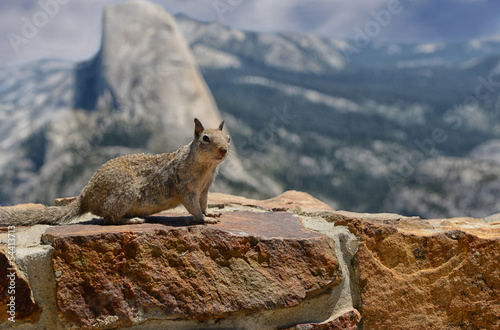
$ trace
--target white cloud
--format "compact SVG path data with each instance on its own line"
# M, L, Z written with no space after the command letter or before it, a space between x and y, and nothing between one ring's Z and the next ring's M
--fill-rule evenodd
M420 44L416 45L415 50L416 53L421 53L428 54L433 53L444 48L445 46L444 44L440 43L422 43L424 44Z
M43 57L62 58L73 60L81 60L87 58L97 49L100 39L102 5L96 0L89 1L70 1L66 4L60 5L55 1L50 2L51 7L42 8L38 2L34 5L27 8L23 6L11 6L7 8L3 3L0 17L0 34L5 38L0 38L0 59L5 63L19 63L38 59ZM49 3L47 0L41 3ZM106 1L112 3L118 1Z
M20 0L0 3L0 65L8 65L30 61L45 57L52 58L61 58L74 61L78 61L91 57L99 48L101 37L101 30L102 14L104 6L115 5L126 2L126 0L71 0L55 9L51 18L38 2ZM174 0L159 0L153 2L163 5L170 13L184 12L200 20L217 20L217 16L211 1L195 0L186 1ZM26 18L31 24L35 15L48 16L47 23L37 29L36 35L25 38L21 30ZM9 42L8 33L14 33L27 42ZM58 3L53 0L40 0L44 3Z
M235 27L248 30L273 31L305 31L327 36L341 36L350 37L354 34L353 30L356 25L363 25L374 18L369 15L371 10L377 11L387 4L387 0L375 0L368 2L364 0L337 1L325 0L314 0L305 2L301 0L277 0L273 1L263 0L242 0L240 5L235 7L232 11L227 11L224 16L224 22Z
M346 1L314 0L154 0L173 14L182 12L201 21L217 21L241 29L263 31L285 31L308 32L330 37L354 38L356 26L363 29L369 21L373 21L372 11L378 12L386 8L391 1L387 0L352 0ZM0 2L0 64L23 62L44 57L58 57L74 60L81 60L90 56L97 50L100 40L102 10L104 6L122 3L127 0L68 0L67 4L61 6L60 11L29 41L19 53L14 52L7 37L8 32L20 33L23 17L31 18L42 9L38 3L57 0L17 0ZM449 34L454 38L464 32L473 37L500 32L500 23L495 13L500 4L497 0L460 0L451 6L451 0L437 2L427 1L399 1L404 10L401 14L393 16L389 25L383 28L378 38L402 41L422 41L426 38L435 40L446 39ZM437 16L436 21L429 20L429 13L437 12L447 12L452 7L456 12L449 29L444 29ZM465 12L469 23L462 25ZM472 9L476 10L474 15L470 14Z

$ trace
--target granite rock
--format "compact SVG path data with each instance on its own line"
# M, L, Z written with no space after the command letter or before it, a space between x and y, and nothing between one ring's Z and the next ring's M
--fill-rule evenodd
M75 225L49 228L43 237L44 241L51 244L55 250L52 260L56 281L59 317L66 326L85 328L97 327L102 328L131 326L151 318L168 319L184 318L201 320L225 317L234 313L246 313L297 306L308 298L328 292L342 281L342 274L335 253L332 240L328 236L305 229L301 224L298 217L282 212L227 212L220 215L220 224L186 226L182 224L187 216L171 214L161 215L149 219L159 223L115 226Z
M20 259L18 277L28 279L37 305L44 309L35 325L30 324L36 317L36 307L22 326L26 328L122 328L149 329L164 328L187 329L256 329L494 329L500 327L500 229L499 214L480 219L468 217L426 220L394 214L372 214L338 211L305 193L290 191L270 199L261 201L223 194L209 194L209 213L219 218L219 224L193 225L191 216L181 207L148 217L145 224L115 226L103 225L102 219L84 218L82 223L54 227L40 226L19 228L18 250L30 256L38 255L31 249L39 249L40 260ZM6 243L6 233L0 233L0 243ZM49 287L36 279L41 276L49 282ZM45 245L36 246L41 234ZM61 199L58 203L63 204L71 199Z
M373 217L361 218L346 218L336 221L336 225L346 226L362 240L358 250L359 274L359 288L361 293L363 326L367 329L490 329L500 328L500 259L498 255L500 248L500 227L498 223L487 223L479 219L465 218L426 220L411 218L376 219Z

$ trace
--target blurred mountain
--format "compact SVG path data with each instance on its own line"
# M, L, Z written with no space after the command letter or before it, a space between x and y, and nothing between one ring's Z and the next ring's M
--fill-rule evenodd
M138 1L105 10L102 50L91 60L75 65L58 61L42 61L22 67L2 68L0 86L1 145L0 176L0 202L37 201L50 202L51 198L77 194L98 166L108 159L123 153L172 151L192 136L192 117L198 116L212 127L224 118L231 133L234 150L233 157L223 169L215 189L257 197L272 196L287 188L306 191L339 208L357 211L393 211L425 217L463 215L469 210L475 214L491 214L499 211L492 201L495 180L490 180L497 165L480 155L487 155L500 135L498 91L500 84L500 37L443 44L398 44L371 41L363 45L353 40L324 39L311 35L291 33L261 33L231 29L221 24L199 22L184 16L176 16L178 26L153 4ZM428 206L436 200L429 187L429 180L438 182L443 195L459 199L477 191L466 185L471 184L479 190L484 182L494 182L481 193L485 196L466 203L444 202L441 210ZM472 180L467 178L469 171L479 174Z
M498 197L500 193L500 164L469 158L436 157L428 160L419 166L405 184L398 187L390 193L387 202L387 207L397 212L408 214L420 214L430 218L469 216L480 218L486 217L500 210L500 201Z
M492 163L496 163L496 164L500 165L500 139L494 139L481 144L472 150L469 155L471 158Z
M435 157L422 162L408 178L404 185L400 185L390 192L386 201L386 208L405 214L420 214L432 218L470 216L480 218L486 217L500 210L500 201L498 197L500 193L500 140L495 139L484 142L472 150L468 157Z
M182 15L176 17L191 47L202 72L222 113L234 129L234 140L242 159L252 164L252 171L275 177L284 188L305 190L330 203L333 207L361 211L393 211L426 217L434 214L423 209L399 207L391 192L400 187L414 187L412 176L427 161L439 156L450 157L466 157L473 148L488 140L498 138L500 131L498 92L500 85L500 38L487 38L451 43L398 44L371 41L362 45L353 40L322 39L312 35L285 33L269 34L235 30L218 23L201 23ZM489 206L478 203L485 213L499 211L494 203ZM459 186L450 185L451 193Z
M39 201L51 204L56 197L77 195L100 165L112 158L124 154L140 152L170 152L189 142L194 134L194 118L198 117L207 128L219 126L222 118L190 51L176 24L175 19L159 6L145 1L136 1L107 8L104 13L102 47L96 56L87 62L76 65L57 61L42 61L23 66L0 69L3 78L0 83L1 148L0 177L0 200L2 204L30 201ZM272 179L260 183L245 173L237 155L233 154L225 163L217 189L231 192L232 187L244 186L251 191L262 189L273 190Z

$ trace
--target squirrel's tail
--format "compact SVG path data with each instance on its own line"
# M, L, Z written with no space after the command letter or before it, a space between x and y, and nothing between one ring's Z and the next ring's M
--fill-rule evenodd
M72 219L86 213L81 211L80 203L80 199L78 198L65 206L56 206L46 207L42 209L16 208L18 207L6 208L0 208L0 227L7 226L28 226L38 224L42 224L59 225L67 223L72 220Z

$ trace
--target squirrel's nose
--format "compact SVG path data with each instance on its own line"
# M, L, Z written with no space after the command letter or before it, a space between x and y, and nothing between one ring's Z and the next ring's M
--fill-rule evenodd
M226 149L228 148L219 148L219 151L220 155L225 156L228 150Z

